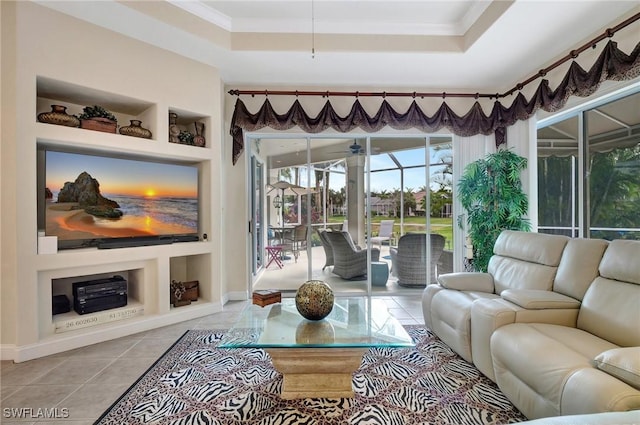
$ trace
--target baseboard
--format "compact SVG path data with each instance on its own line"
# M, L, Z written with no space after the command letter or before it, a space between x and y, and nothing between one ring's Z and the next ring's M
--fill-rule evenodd
M18 347L14 345L4 345L0 347L3 360L12 360L16 362L22 362L114 339L119 338L201 317L223 311L222 302L203 302L193 304L187 307L175 308L169 314L157 315L147 315L110 323L63 334L59 334L54 338L44 339L38 342Z
M5 360L12 361L15 359L16 346L13 344L0 344L0 360L5 361Z

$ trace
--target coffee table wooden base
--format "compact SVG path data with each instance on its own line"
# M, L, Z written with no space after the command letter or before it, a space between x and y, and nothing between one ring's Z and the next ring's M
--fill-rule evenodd
M352 384L352 374L360 367L366 348L268 348L264 350L271 356L273 365L283 376L283 383L281 397L285 399L314 398L350 398L354 396Z

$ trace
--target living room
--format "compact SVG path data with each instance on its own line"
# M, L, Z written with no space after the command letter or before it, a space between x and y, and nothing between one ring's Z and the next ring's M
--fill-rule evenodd
M230 130L237 98L254 114L267 98L279 114L287 111L298 95L229 95L229 89L262 90L376 92L502 92L639 11L634 2L584 3L578 8L590 24L572 34L560 31L561 16L553 16L554 29L568 38L557 46L537 45L524 52L517 68L475 83L414 83L418 71L399 75L394 86L369 81L376 73L351 67L347 73L353 82L344 84L332 79L325 61L345 54L320 34L312 57L310 33L288 39L272 35L264 40L278 45L278 55L293 49L301 59L300 68L282 66L299 78L278 77L276 64L243 61L239 56L256 49L263 62L269 61L269 47L260 46L256 36L232 40L230 32L208 23L170 2L1 2L2 35L2 202L1 353L3 361L26 362L109 341L119 341L143 332L159 332L164 326L183 326L214 314L226 315L230 305L251 299L253 284L250 236L245 232L250 216L250 146L236 159ZM47 235L38 234L46 222L43 194L38 193L46 174L49 152L140 162L114 166L124 170L159 163L192 169L197 183L197 232L177 230L166 220L163 228L174 238L171 243L109 249L92 246L46 250ZM78 323L79 316L64 320L53 314L51 300L54 295L71 295L73 281L124 276L129 283L130 304L116 320L95 325ZM37 122L37 115L50 111L52 105L66 105L68 115L80 115L88 105L108 106L121 128L136 120L151 133L148 139ZM536 121L553 115L540 109L536 118L521 121L507 129L507 146L536 162ZM495 135L453 136L456 168L495 149ZM169 283L173 281L199 281L199 301L177 308L170 302ZM605 81L590 98L569 98L564 110L621 90L638 89L638 76L621 81ZM444 96L419 100L431 114L443 101L462 116L476 100ZM171 142L170 114L176 114L178 133L202 128L203 146ZM611 37L629 55L638 43L637 21ZM455 272L463 269L465 235L454 226L452 245ZM356 96L331 96L331 103L340 115L348 115ZM300 102L312 116L327 102L322 96L299 96ZM588 70L602 50L604 41L580 54L580 64ZM493 20L524 5L492 1ZM370 114L378 109L382 98L359 96L358 100ZM529 170L522 174L524 188L533 196L538 177ZM386 127L376 135L425 136L418 131L396 130ZM413 97L387 98L397 111L405 112ZM247 131L249 140L277 136L276 130ZM558 69L548 74L551 88L560 83L566 69ZM462 40L438 47L454 57ZM56 218L62 231L83 223ZM478 102L489 112L495 100L481 97ZM383 68L403 69L397 57ZM539 80L522 89L528 99ZM452 136L445 127L428 136ZM307 137L311 134L294 128L289 135ZM353 137L369 138L374 134L356 130ZM215 66L210 63L227 60L236 67ZM516 36L504 49L518 49ZM459 67L441 72L445 75L464 71ZM425 38L431 48L442 39ZM564 17L578 28L575 17ZM345 37L342 42L356 42L355 37ZM162 339L176 339L179 335L168 334ZM315 3L320 14L323 2ZM178 19L185 27L173 26ZM473 27L473 33L487 28ZM396 43L386 49L400 48Z

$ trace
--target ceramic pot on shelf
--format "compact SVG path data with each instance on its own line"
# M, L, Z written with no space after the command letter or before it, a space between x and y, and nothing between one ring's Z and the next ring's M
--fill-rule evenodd
M142 127L141 124L142 124L140 120L130 120L130 125L122 127L119 130L120 134L135 137L150 139L152 135L151 131L147 129Z
M169 115L169 142L174 143L180 143L180 141L178 137L180 133L180 129L177 124L177 120L178 116L176 113L170 112Z
M70 115L66 113L66 107L61 105L51 105L52 110L49 112L45 112L38 114L37 119L40 122L71 127L80 127L80 121L76 116Z
M203 135L205 126L204 123L198 122L194 122L195 129L194 144L196 146L201 147L205 147L206 143L206 139Z

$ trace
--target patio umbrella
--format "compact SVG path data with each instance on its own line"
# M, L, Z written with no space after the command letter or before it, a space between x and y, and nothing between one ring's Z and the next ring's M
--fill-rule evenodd
M314 192L314 190L310 188L306 188L286 181L282 180L266 185L271 188L267 193L271 193L272 191L277 190L281 191L281 201L284 202L284 195L300 195L309 194ZM281 215L281 222L284 226L284 210L283 205L280 207Z
M266 185L272 189L268 193L276 189L282 190L282 195L302 195L306 194L313 193L314 190L310 188L306 188L286 181L281 180L274 183Z

